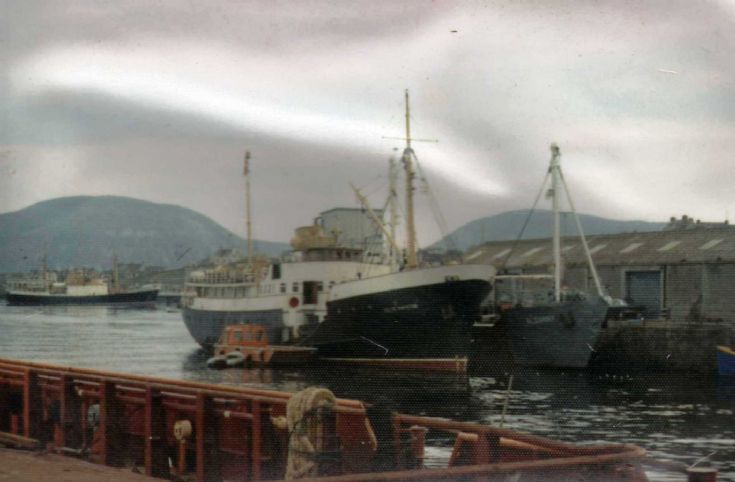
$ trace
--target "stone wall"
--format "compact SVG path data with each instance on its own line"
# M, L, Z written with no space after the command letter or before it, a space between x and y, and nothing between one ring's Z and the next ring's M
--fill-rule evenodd
M598 370L623 371L672 371L711 372L717 370L716 353L716 346L735 343L732 327L724 323L680 323L658 320L638 321L609 322L607 329L603 330L595 346L591 367Z

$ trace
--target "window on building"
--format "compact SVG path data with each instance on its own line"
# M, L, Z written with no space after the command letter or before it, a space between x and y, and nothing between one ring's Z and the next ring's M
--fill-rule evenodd
M280 292L282 293L286 293L286 285L285 283L281 283L280 286Z
M299 283L297 282L293 282L292 289L292 290L294 293L298 293L299 291Z
M275 279L280 279L281 275L281 265L279 264L273 264L272 267L272 279L277 280Z

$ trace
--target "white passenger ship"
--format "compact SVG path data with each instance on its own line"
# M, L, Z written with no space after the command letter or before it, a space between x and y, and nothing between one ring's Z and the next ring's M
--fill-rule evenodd
M188 274L182 300L182 310L185 323L193 338L205 348L211 348L217 341L226 325L248 323L259 324L267 327L269 340L273 343L293 343L314 330L326 315L326 302L329 291L337 283L390 273L390 267L374 259L366 263L368 254L362 249L337 245L337 236L325 234L320 225L297 228L295 237L290 241L294 251L281 259L270 263L264 260L231 264L211 269L193 271Z

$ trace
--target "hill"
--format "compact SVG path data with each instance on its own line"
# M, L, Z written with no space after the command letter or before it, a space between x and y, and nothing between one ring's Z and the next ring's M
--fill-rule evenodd
M512 240L517 238L528 216L529 210L516 210L472 221L457 229L430 247L436 249L458 249L462 251L485 242L492 241ZM584 214L579 214L580 222L585 234L611 234L627 232L657 231L662 229L667 223L615 220ZM547 210L535 210L521 239L547 238L551 236L553 223L552 212ZM562 235L573 235L577 233L573 216L566 212L562 216L561 229Z
M209 218L192 210L175 205L159 204L125 197L105 196L79 196L47 200L15 212L0 214L0 272L20 272L40 268L45 250L50 268L85 267L109 269L114 253L120 262L175 268L196 262L211 255L220 248L237 248L246 253L247 242ZM272 256L288 249L288 244L254 240L255 251Z

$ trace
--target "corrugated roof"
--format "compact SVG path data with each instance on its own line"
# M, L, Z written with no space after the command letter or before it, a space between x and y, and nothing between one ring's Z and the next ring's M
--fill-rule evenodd
M588 236L587 239L593 259L597 265L632 265L663 264L735 261L735 225L719 228L695 229ZM519 267L543 266L552 264L551 239L519 240L506 264L508 268ZM471 262L501 265L515 241L496 241L469 249L466 256L473 256ZM568 264L586 264L583 248L578 236L569 236L562 239L563 257ZM481 254L473 255L481 250Z

